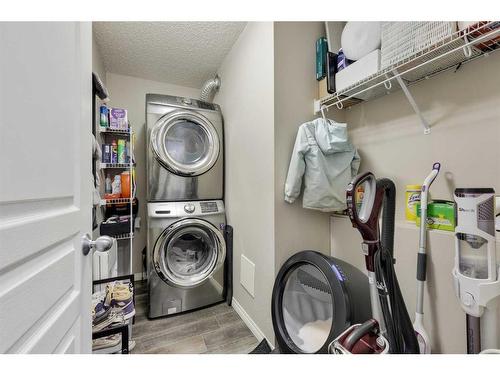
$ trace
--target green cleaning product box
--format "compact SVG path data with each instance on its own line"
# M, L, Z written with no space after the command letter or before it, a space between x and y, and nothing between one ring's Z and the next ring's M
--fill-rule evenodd
M320 81L322 79L326 77L326 63L328 48L327 43L327 39L324 37L320 37L316 42L316 80Z
M428 203L427 210L427 227L430 229L435 229L447 231L454 231L456 224L455 207L455 203L451 201L440 201L436 200ZM421 210L420 201L416 205L416 225L420 227L420 222Z

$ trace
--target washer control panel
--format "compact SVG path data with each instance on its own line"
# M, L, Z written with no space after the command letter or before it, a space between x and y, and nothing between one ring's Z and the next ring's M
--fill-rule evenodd
M148 203L148 216L151 218L166 218L194 216L199 216L219 214L224 213L225 210L223 201L219 200L214 200L212 201L199 201L177 202L156 202Z

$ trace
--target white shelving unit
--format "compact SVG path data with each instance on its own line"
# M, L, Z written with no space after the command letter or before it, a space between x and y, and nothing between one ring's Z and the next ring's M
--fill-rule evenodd
M119 274L132 274L133 245L134 231L133 208L133 204L135 196L135 185L133 177L133 169L135 166L135 159L133 135L134 135L132 127L128 129L116 129L99 127L99 132L101 140L100 144L104 143L105 139L122 138L128 140L130 147L130 161L127 163L99 163L99 168L103 173L107 170L111 170L111 172L116 172L116 170L128 170L130 175L130 184L129 188L132 195L128 198L101 199L100 204L102 206L108 206L124 204L129 204L130 226L129 233L119 235L111 236L117 240L119 248L118 251L123 253L122 246L125 246L124 241L128 241L128 270L120 270L119 266ZM118 260L119 265L124 263L123 260Z
M458 31L415 54L340 91L314 101L314 113L323 112L333 106L339 109L348 108L357 104L383 96L402 89L410 104L422 122L425 134L430 133L430 125L420 110L408 87L442 72L452 69L457 70L464 64L494 52L500 50L500 27L497 21L492 21L469 28L464 31Z

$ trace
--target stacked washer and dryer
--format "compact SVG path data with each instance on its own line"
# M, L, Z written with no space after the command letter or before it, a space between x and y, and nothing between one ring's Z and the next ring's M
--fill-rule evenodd
M149 318L165 316L207 306L224 300L224 264L226 256L226 248L224 236L225 214L223 199L224 184L223 123L220 107L216 104L188 98L153 94L146 94L147 154L148 243L147 250L147 265L149 296Z

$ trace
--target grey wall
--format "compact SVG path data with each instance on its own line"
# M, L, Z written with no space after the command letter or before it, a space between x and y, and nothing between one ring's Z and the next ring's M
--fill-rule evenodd
M235 292L234 297L269 340L274 341L271 316L271 294L275 276L283 261L293 254L304 249L315 249L329 254L329 214L302 209L301 199L293 205L284 202L283 193L288 166L298 126L312 117L312 103L317 94L318 87L315 78L315 43L317 38L324 34L324 24L319 22L286 23L249 23L225 60L219 72L222 80L221 90L215 99L222 107L225 120L226 142L226 203L228 222L235 227L234 272ZM243 254L255 264L255 297L251 296L240 283L241 274L240 260Z
M315 41L325 33L324 22L275 22L274 27L274 83L275 87L274 96L275 113L274 156L275 172L274 176L275 184L274 196L275 218L275 268L276 274L284 261L297 252L308 249L329 253L329 215L321 212L302 208L302 196L292 204L286 203L284 199L284 188L288 167L298 128L303 123L309 121L313 118L312 104L318 93L318 84L315 78Z
M234 227L234 298L250 316L267 338L273 343L273 334L270 311L271 294L274 278L274 147L273 44L273 24L269 22L248 24L218 70L223 84L214 101L221 105L225 121L226 181L225 199L228 223ZM243 254L255 264L255 296L250 295L240 283L241 272L239 263Z
M500 149L498 145L500 138L500 77L498 73L500 65L500 53L462 66L456 73L448 72L417 84L411 90L424 113L432 125L432 133L424 136L421 124L401 92L359 105L345 112L352 141L359 148L362 159L361 167L362 171L372 170L378 177L388 177L394 180L397 187L396 235L395 250L397 274L410 314L414 318L416 294L416 254L418 247L418 227L404 221L405 184L421 184L431 169L433 162L440 161L443 169L430 190L433 198L453 200L454 187L491 187L500 192ZM454 253L454 236L453 232L431 231L429 235L429 251L430 255L425 303L425 325L431 336L434 351L444 353L465 353L465 325L464 314L455 296L451 276ZM364 268L360 247L360 235L352 228L348 218L336 218L332 219L332 254Z
M140 202L139 211L139 216L141 219L141 228L136 230L133 242L133 272L138 273L142 272L142 264L141 251L146 246L147 238L147 229L146 222L147 218L146 185L146 148L145 141L146 137L145 128L145 97L146 93L154 93L189 97L196 98L199 96L199 89L180 86L154 81L111 73L107 73L107 87L109 91L111 100L107 105L122 108L128 109L128 117L135 134L136 176L137 180L137 196Z

